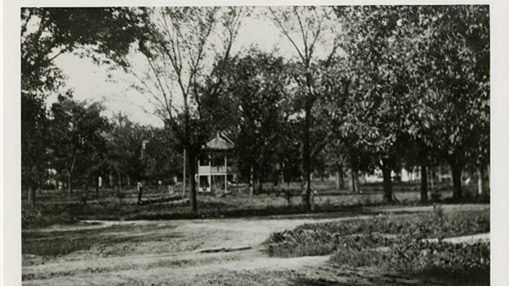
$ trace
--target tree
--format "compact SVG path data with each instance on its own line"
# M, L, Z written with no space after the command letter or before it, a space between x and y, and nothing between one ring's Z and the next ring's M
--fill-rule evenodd
M210 122L218 122L217 131L229 130L233 131L236 147L237 161L242 176L250 181L258 181L258 191L261 191L263 181L274 173L274 169L278 162L280 155L277 148L282 137L279 133L283 123L283 116L285 105L288 100L287 91L288 76L285 70L286 66L282 58L252 50L246 55L233 58L228 65L217 64L224 69L216 72L223 82L222 92L214 94L206 94L203 98L204 113L210 118ZM229 125L224 124L228 121Z
M36 205L36 189L40 187L42 181L46 178L45 174L48 166L48 156L47 147L48 143L47 128L48 122L47 113L41 98L25 94L21 96L22 103L21 116L22 130L21 134L22 162L22 187L29 189L29 201L32 205Z
M103 161L106 153L106 142L102 134L108 130L109 126L108 119L101 115L103 108L99 103L92 103L76 101L71 98L63 96L59 96L58 101L52 105L51 110L52 117L49 124L49 136L51 139L50 145L51 149L52 165L59 173L67 177L68 194L72 197L73 187L73 182L77 179L85 180L86 185L92 170Z
M355 127L353 131L359 134L358 138L363 149L368 150L374 155L374 161L382 170L384 181L384 201L393 202L393 195L391 179L391 172L397 169L401 162L400 154L405 147L407 114L412 107L409 95L408 76L405 69L404 47L399 40L402 33L399 28L398 15L402 9L391 6L376 7L372 6L356 6L345 9L337 10L342 18L345 29L345 43L344 47L347 55L351 84L350 88L351 92L350 110L353 115L349 118Z
M289 7L269 8L270 16L283 35L291 44L297 54L297 59L294 66L294 79L300 88L296 95L300 98L303 115L302 142L302 168L306 183L306 187L302 197L305 208L309 210L312 206L311 185L311 179L313 154L318 154L317 150L322 149L324 145L320 142L311 142L314 137L311 133L313 125L313 106L322 93L321 87L319 83L320 71L323 66L328 66L339 49L339 43L336 29L338 23L333 20L335 16L331 7L298 7ZM317 64L318 59L323 59L322 66ZM317 147L314 151L313 144Z
M157 128L142 125L132 122L126 115L119 113L114 116L111 125L111 129L104 135L107 140L108 153L103 167L102 172L113 173L116 177L118 193L121 193L123 186L127 185L136 181L146 180L147 182L152 181L158 187L158 181L169 182L172 175L180 174L182 158L179 154L180 148L169 130L169 127Z
M364 87L366 96L361 104L383 106L387 102L391 107L377 113L375 122L393 122L397 128L384 128L383 142L381 150L390 155L391 150L385 147L397 146L396 141L405 142L405 138L408 134L419 147L422 167L429 163L430 152L441 149L443 157L447 157L453 170L454 198L461 198L461 170L471 157L481 161L489 151L488 145L483 142L488 142L489 102L489 19L487 6L385 6L381 7L365 6L338 10L350 32L347 32L349 61L356 69L355 76L362 75L358 82ZM361 112L367 112L362 107Z
M422 87L427 90L422 102L432 111L434 129L431 136L433 144L441 149L442 155L448 159L452 169L454 198L458 199L462 197L461 180L462 169L468 164L484 167L489 161L489 126L490 66L489 7L481 5L471 6L464 5L460 6L426 6L420 9L420 28L422 32L416 40L419 56L413 62L415 68L411 70L413 77L418 78Z
M79 48L84 48L80 52L92 57L97 62L107 63L111 59L126 66L125 56L129 50L129 46L137 37L137 32L141 22L138 16L134 14L130 8L21 8L21 72L22 146L22 176L26 186L32 190L39 185L48 163L46 134L47 134L45 99L51 93L58 93L64 86L65 77L53 63L56 58L65 53L78 52ZM35 192L29 197L35 201Z
M160 180L164 182L168 182L172 176L180 174L182 169L182 157L179 151L178 141L173 136L168 126L161 128L150 128L148 140L144 156L146 157L148 162L152 162L147 167L146 173L148 178L156 183Z
M214 57L222 58L225 65L230 57L232 46L240 25L240 21L244 14L244 9L235 7L222 8L218 7L166 7L160 8L146 9L149 21L146 28L144 37L139 40L139 51L146 57L149 73L144 76L134 69L129 70L139 81L138 88L153 98L159 105L162 117L171 127L184 149L188 163L188 170L191 177L191 189L190 194L191 210L197 212L195 173L197 158L206 137L202 119L201 100L202 93L216 93L223 82L220 81L211 86L209 91L203 91L205 80L211 73Z
M119 196L122 190L122 177L127 176L135 180L140 180L143 169L140 157L141 155L142 141L148 139L148 134L147 130L138 124L132 122L126 115L120 114L116 114L111 121L111 129L105 136L107 140L108 153L103 172L112 173L116 174L117 188ZM111 184L114 182L108 182Z

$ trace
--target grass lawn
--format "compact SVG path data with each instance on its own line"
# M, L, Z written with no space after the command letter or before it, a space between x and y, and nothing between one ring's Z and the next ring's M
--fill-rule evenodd
M123 190L122 199L118 197L117 191L113 189L102 189L98 192L90 190L86 204L83 202L84 190L76 189L71 198L65 192L56 190L42 190L37 195L37 207L28 206L26 199L27 194L23 192L22 217L22 228L42 227L57 224L72 224L84 219L116 220L157 219L181 219L204 218L237 217L294 214L302 213L299 184L282 185L280 189L274 189L270 185L264 186L266 192L253 196L246 195L246 190L234 190L226 195L198 194L198 213L190 213L188 203L183 202L179 205L166 202L137 205L137 193L133 187ZM359 194L353 194L346 190L336 190L332 181L316 181L313 186L317 193L315 197L315 212L334 212L351 209L356 209L366 206L378 206L383 204L382 185L379 183L362 185L363 192ZM419 203L419 187L417 183L394 183L395 193L399 204L408 205L415 205ZM155 201L162 198L169 198L170 194L166 188L152 188L144 190L143 201ZM441 197L446 198L452 195L451 187L445 184L435 186L439 191ZM283 192L287 189L291 192Z

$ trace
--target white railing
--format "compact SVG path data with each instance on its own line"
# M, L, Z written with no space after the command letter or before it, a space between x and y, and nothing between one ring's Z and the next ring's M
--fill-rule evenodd
M198 170L200 175L204 175L209 174L213 175L218 174L224 174L226 173L226 169L225 166L210 166L207 165L203 166L199 166L199 170ZM232 174L237 172L237 170L235 167L229 166L227 168L228 174Z

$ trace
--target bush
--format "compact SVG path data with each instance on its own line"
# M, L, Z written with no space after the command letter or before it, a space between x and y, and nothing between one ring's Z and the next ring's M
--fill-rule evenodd
M297 228L297 230L323 230L332 233L338 233L345 235L364 233L403 234L412 234L417 237L436 238L441 238L490 232L490 215L489 210L473 211L464 211L445 214L441 207L435 207L432 213L405 215L376 216L369 220L355 220L343 222L338 222L311 224L306 224Z
M433 276L456 281L489 281L490 253L490 244L477 243L472 245L447 243L442 241L442 238L488 232L490 228L489 211L466 211L446 214L441 207L435 207L433 212L428 214L374 217L373 219L303 225L294 230L281 232L272 234L268 241L268 255L284 257L331 254L331 262L338 264L347 264L354 267L371 266L376 266L388 271L397 271L419 276ZM438 238L438 242L428 242L426 238Z
M364 250L354 249L349 248L346 246L340 246L332 255L330 260L334 263L342 265L346 264L352 267L375 266L383 263L387 258L386 254L385 254L379 250L369 249Z
M298 230L294 231L286 231L272 234L268 241L270 243L267 249L269 256L290 257L320 255L325 255L331 253L335 248L338 243L338 238L337 236L326 231L314 230L310 231L306 230Z
M445 279L449 279L465 281L474 281L478 280L485 281L489 281L490 265L490 243L460 244L456 244L439 241L440 242L414 241L409 243L408 239L404 239L391 247L390 259L385 267L407 273L420 276L433 276Z

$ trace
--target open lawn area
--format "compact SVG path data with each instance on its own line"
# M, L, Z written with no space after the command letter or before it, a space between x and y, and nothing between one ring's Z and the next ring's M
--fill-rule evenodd
M44 190L39 193L36 207L32 207L23 200L23 219L22 224L23 228L30 228L60 224L71 224L83 220L135 220L182 219L239 217L277 215L305 213L301 205L301 198L298 184L292 184L289 189L274 189L266 187L267 192L250 197L245 191L233 189L231 193L218 195L208 194L202 194L198 196L198 213L190 212L187 200L165 201L170 198L179 199L177 192L169 193L167 188L148 188L143 197L144 204L138 206L136 190L132 188L124 190L120 198L116 190L110 189L102 189L97 193L91 190L85 203L83 190L75 190L71 199L65 192L54 190ZM316 185L315 206L315 212L320 213L338 212L355 209L360 211L363 207L376 206L389 208L393 206L383 204L382 184L362 185L362 193L352 193L346 190L337 190L328 182L317 181ZM418 205L420 196L417 184L405 183L395 184L395 195L397 199L396 205ZM441 200L447 202L452 195L452 188L446 184L436 185ZM469 202L478 201L480 199L473 199Z

